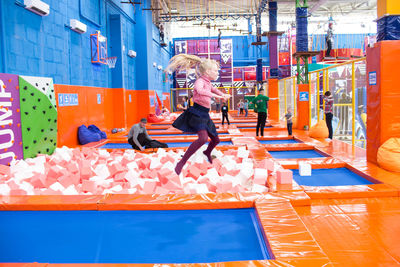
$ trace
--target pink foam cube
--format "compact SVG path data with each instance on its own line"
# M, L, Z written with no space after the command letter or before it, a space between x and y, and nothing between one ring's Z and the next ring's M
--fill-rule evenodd
M148 169L150 167L151 161L149 158L143 158L141 159L137 162L138 166L141 170Z
M209 184L206 184L209 191L215 193L216 193L217 189L217 186L213 185L208 183Z
M153 194L155 190L156 185L156 181L148 180L146 180L144 184L142 192L145 194Z
M223 176L228 173L227 169L226 168L222 166L218 171L219 175L222 176Z
M58 178L58 182L65 188L66 188L73 184L73 180L71 176L69 175L64 175Z
M187 176L194 178L196 181L198 178L201 174L200 175L201 171L200 169L199 169L194 165L190 167L188 171L188 175Z
M261 168L266 169L271 172L274 170L274 161L270 159L264 159L261 161L256 162L256 168Z
M280 184L292 184L293 176L293 172L289 170L285 169L279 169L281 170L277 170L277 183Z
M232 188L232 182L227 180L223 180L225 181L221 181L216 184L217 190L217 192L221 193L230 191Z
M44 188L45 186L45 185L41 180L39 176L35 176L31 178L29 182L34 188Z
M125 171L121 172L120 172L114 175L114 181L118 182L122 181L126 182L125 176L127 172Z
M163 187L157 186L155 190L155 194L163 195L171 193L170 192L170 190Z
M254 174L253 183L256 184L261 185L265 185L267 181L268 175L268 171L265 169L257 168L254 170Z
M10 173L10 167L5 165L0 164L0 174L3 175L8 175L9 177Z
M96 191L96 187L97 187L95 183L95 181L85 180L84 181L83 179L82 184L81 190L85 192L90 192L94 193Z
M58 165L54 165L53 167L52 165L48 171L47 175L52 178L55 178L56 179L62 175L61 170L62 170Z
M92 175L93 173L91 169L91 164L89 160L82 160L80 166L80 174L82 179L88 179L93 176Z

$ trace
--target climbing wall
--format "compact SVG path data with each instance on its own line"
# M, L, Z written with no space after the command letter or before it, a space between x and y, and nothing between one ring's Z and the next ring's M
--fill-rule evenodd
M18 75L4 74L0 73L0 164L7 165L14 159L22 159L23 157L22 143L20 109Z
M52 154L56 147L57 143L57 111L53 83L51 78L20 76L19 79L21 115L21 126L24 158L34 157L38 154Z

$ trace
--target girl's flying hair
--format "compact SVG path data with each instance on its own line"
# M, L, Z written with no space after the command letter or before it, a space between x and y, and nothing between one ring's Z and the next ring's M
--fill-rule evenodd
M172 57L166 70L167 71L173 71L171 72L178 70L178 71L191 69L195 68L197 78L203 75L210 69L214 66L218 67L219 69L219 65L217 61L210 59L205 59L194 55L180 54L173 57Z

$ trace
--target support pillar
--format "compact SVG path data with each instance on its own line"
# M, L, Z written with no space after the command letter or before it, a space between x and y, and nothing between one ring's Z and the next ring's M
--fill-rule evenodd
M270 69L270 75L268 81L268 96L271 98L279 98L279 65L278 42L278 36L283 34L283 32L277 32L277 11L278 9L277 2L268 1L269 13L269 31L263 33L264 36L268 36L269 42ZM279 110L279 100L271 100L268 107L269 113L269 119L279 121L280 117Z
M309 100L309 84L298 84L296 99L297 107L297 129L304 130L306 125L308 127L310 126L309 105L310 101Z

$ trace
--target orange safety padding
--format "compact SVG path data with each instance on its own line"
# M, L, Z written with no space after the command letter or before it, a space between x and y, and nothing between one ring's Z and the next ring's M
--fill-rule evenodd
M70 195L39 195L29 196L0 196L0 210L97 210L98 204L104 196L100 196Z
M314 237L316 241L333 263L337 266L398 266L399 262L399 251L400 246L398 240L399 234L398 221L400 221L400 211L399 198L364 198L362 199L345 199L333 200L329 199L319 200L312 200L312 207L295 207L296 212Z
M279 121L279 83L278 85L279 79L269 79L268 82L268 97L273 98L277 98L276 100L272 100L268 101L268 118L272 120Z
M258 200L255 204L264 233L274 255L278 260L287 259L305 258L310 259L324 259L326 265L330 262L327 256L322 250L299 218L297 214L289 202L274 202L267 200ZM281 220L284 218L285 223Z
M329 132L325 121L321 120L311 127L309 132L309 136L313 138L328 138L329 134Z
M378 150L377 159L379 166L387 170L395 172L400 172L400 138L391 138L385 142Z
M370 185L364 185L342 186L316 187L317 186L302 186L305 191L310 198L313 199L335 198L339 199L348 198L354 198L377 197L399 197L399 190L393 186L385 184L372 184Z
M297 122L296 129L304 130L304 126L308 126L310 124L309 121L309 101L300 101L299 96L300 92L305 92L309 93L309 84L298 84L297 87L298 87L298 91L296 96L297 106L297 113L295 114L298 114L297 118Z
M400 127L398 127L400 119L400 94L398 88L400 88L400 80L398 76L398 65L400 61L400 40L395 41L383 41L379 42L372 48L367 48L367 72L370 76L372 72L376 72L376 86L368 81L367 92L367 126L367 159L377 164L377 154L379 147L391 137L400 137Z

